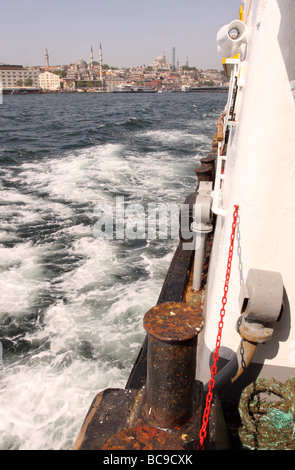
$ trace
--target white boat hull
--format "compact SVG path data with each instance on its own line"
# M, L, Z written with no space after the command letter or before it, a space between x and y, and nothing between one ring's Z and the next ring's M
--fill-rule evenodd
M281 273L284 287L284 310L279 321L275 322L273 337L264 344L259 344L253 362L260 369L260 375L267 377L287 378L295 367L295 311L295 251L293 246L295 229L295 107L292 86L295 78L294 33L295 5L293 1L258 0L245 2L244 13L247 17L248 43L246 47L245 60L240 62L238 77L239 89L235 107L236 122L225 122L225 127L229 124L230 130L222 186L218 203L221 215L217 215L214 243L211 257L205 309L206 322L199 348L197 377L206 383L210 377L210 363L215 346L223 292L234 205L240 205L232 268L220 353L220 362L224 364L234 356L239 347L241 338L235 327L241 314L239 299L241 287L246 282L248 271L253 268Z

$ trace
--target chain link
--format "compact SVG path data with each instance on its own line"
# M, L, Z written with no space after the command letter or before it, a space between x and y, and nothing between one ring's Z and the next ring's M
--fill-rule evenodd
M227 296L229 284L232 263L234 242L237 223L238 211L239 206L235 205L234 208L233 217L232 230L230 238L230 243L224 287L224 291L222 299L222 307L220 311L220 318L218 326L218 330L215 348L215 351L213 355L213 364L211 368L211 377L208 384L208 389L203 417L202 425L200 431L199 435L199 439L198 450L204 450L204 442L206 438L207 434L207 428L213 395L213 391L215 384L215 380L214 378L217 372L217 364L219 357L219 351L221 343L222 330L224 325L223 321L225 314L225 308L227 301Z

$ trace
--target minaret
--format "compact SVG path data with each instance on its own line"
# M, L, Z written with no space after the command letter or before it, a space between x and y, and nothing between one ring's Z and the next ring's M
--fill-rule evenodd
M173 47L172 50L172 67L174 71L175 69L175 47Z
M93 69L93 49L91 45L90 60L90 68L92 72Z
M100 56L100 79L101 83L103 81L102 66L102 47L100 42L99 58Z
M48 70L49 66L49 57L47 49L45 51L45 69Z

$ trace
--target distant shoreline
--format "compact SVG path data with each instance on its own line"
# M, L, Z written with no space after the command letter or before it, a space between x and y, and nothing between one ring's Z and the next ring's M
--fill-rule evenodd
M32 94L37 95L35 94L50 95L52 94L57 95L80 94L94 94L101 93L124 94L154 94L159 92L157 90L153 93L147 92L135 92L137 91L129 92L113 92L105 90L87 91L80 92L76 90L77 91L44 91L37 89L23 88L25 89L3 89L2 92L3 95L10 95L15 96ZM202 92L221 93L228 93L228 87L224 86L225 87L211 86L205 87L195 87L188 90L184 92L180 89L171 90L167 90L163 92L164 94L169 93L198 93Z

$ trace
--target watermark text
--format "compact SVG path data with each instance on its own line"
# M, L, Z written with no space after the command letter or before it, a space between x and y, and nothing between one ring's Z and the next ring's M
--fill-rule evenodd
M146 207L138 203L134 203L126 202L124 196L117 196L115 199L115 205L105 204L99 204L95 206L93 214L97 220L94 225L93 230L94 236L99 239L118 240L165 240L170 239L175 240L180 237L184 242L184 249L191 250L194 246L195 241L192 241L193 233L190 228L190 208L189 204L180 204L148 203Z

